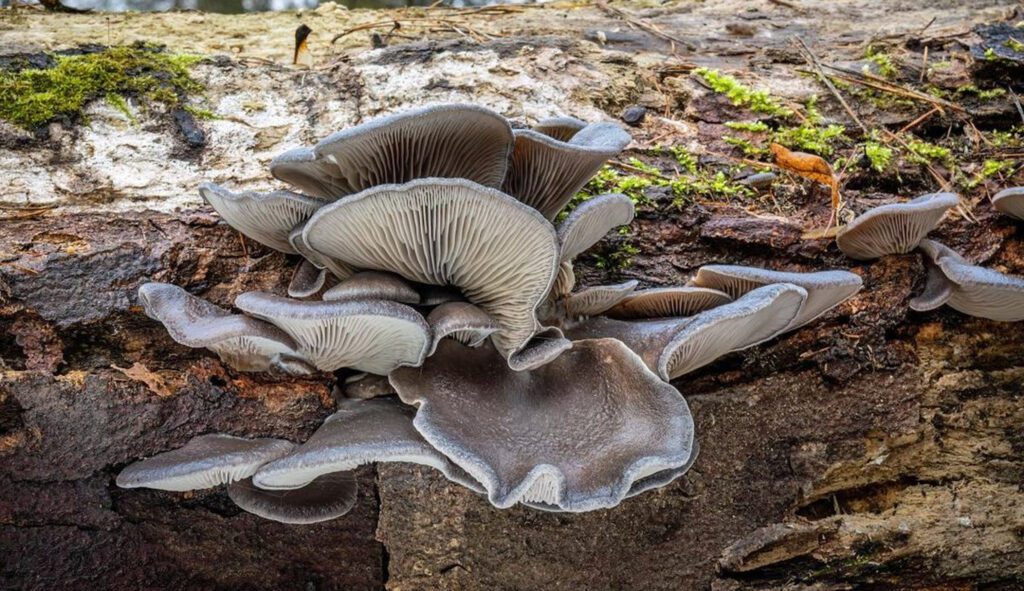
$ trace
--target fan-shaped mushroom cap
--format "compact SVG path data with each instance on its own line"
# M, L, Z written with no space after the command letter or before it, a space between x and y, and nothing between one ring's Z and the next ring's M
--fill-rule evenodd
M503 509L519 502L541 502L568 511L584 511L615 506L627 495L634 482L656 473L687 464L693 448L693 421L684 399L645 367L639 358L618 341L606 339L578 342L554 361L530 372L516 372L502 365L492 346L470 349L447 339L421 369L398 369L389 377L404 401L421 405L413 423L426 440L483 485L492 504Z
M533 130L560 141L567 142L582 129L587 126L586 122L570 117L553 117L542 120L532 127Z
M352 275L354 270L342 263L312 250L305 242L302 236L305 223L295 227L291 232L288 239L294 250L315 266L329 271L331 275L342 280Z
M326 301L340 301L378 299L387 300L409 304L418 304L420 300L420 294L403 279L393 274L377 271L362 271L351 276L328 290L323 294L322 299Z
M385 374L399 366L420 364L430 344L430 330L423 318L415 310L399 303L382 300L363 300L338 302L293 300L266 293L250 292L239 295L234 304L241 310L272 323L290 335L295 341L299 352L321 370L330 371L345 367L376 374Z
M331 200L354 194L377 185L403 183L421 178L462 178L490 187L499 188L505 175L509 155L514 141L509 124L503 117L487 109L470 105L451 104L421 108L381 118L331 135L312 148L302 148L283 153L271 162L271 172L276 178L295 185L312 195Z
M209 488L248 478L262 465L291 451L294 446L291 442L278 439L247 439L221 434L209 434L195 437L182 448L162 453L130 465L117 476L116 483L121 488L147 488L171 491L186 491Z
M565 334L573 341L592 339L613 338L622 342L639 356L651 371L658 372L658 361L665 348L675 335L693 320L691 317L665 318L629 321L619 320L598 316L573 323L566 327Z
M296 350L297 345L290 336L273 325L242 315L237 315L190 294L180 287L163 283L147 283L138 288L140 300L147 315L163 324L171 337L178 343L195 348L206 348L216 353L229 366L242 371L265 371L274 367L288 371L297 371L306 364L280 364L281 359L294 359L302 357Z
M890 254L910 253L939 222L946 211L959 203L958 195L950 193L935 193L921 196L908 202L879 206L866 212L845 227L836 237L837 245L844 254L857 260L870 260Z
M532 370L550 362L572 347L572 342L565 338L561 330L556 327L548 327L535 334L526 346L508 358L508 366L515 371L521 371Z
M263 466L253 477L253 483L259 488L271 490L292 489L302 487L325 474L351 471L363 464L379 462L404 462L424 465L437 469L450 479L480 492L480 486L423 439L413 426L414 409L391 398L378 398L370 400L342 400L338 412L330 416L306 443L296 447L292 452Z
M911 301L911 308L921 311L932 309L944 303L965 314L998 321L1013 322L1024 320L1024 280L971 264L953 250L935 241L923 240L920 246L930 267L926 288L923 294Z
M569 141L561 141L533 130L515 130L515 143L508 172L503 185L504 191L541 212L547 219L553 219L608 159L618 154L631 140L629 134L613 123L594 123L577 132Z
M426 319L432 330L433 340L428 356L434 352L441 339L448 337L452 338L467 346L474 347L479 346L492 334L500 328L498 324L480 308L466 302L448 302L438 306L429 313Z
M350 511L357 499L357 486L355 476L349 472L334 472L320 477L302 488L286 490L264 490L255 486L250 479L239 481L228 486L228 495L239 508L263 518L283 523L303 525L327 521L344 515Z
M1024 220L1024 187L1010 187L999 192L992 197L992 201L995 208L999 211L1005 214L1020 220Z
M637 280L631 280L620 284L605 286L593 286L571 295L567 298L564 305L567 314L574 317L598 315L615 306L626 298L634 291L638 284Z
M492 336L500 351L508 357L526 345L536 330L535 310L549 292L558 265L558 246L554 229L538 212L495 190L460 179L424 179L398 186L392 185L376 187L323 208L306 225L304 239L314 249L359 268L390 271L415 282L457 286L469 301L483 308L502 328Z
M729 295L716 289L689 286L646 289L630 293L620 302L605 312L606 316L619 319L640 319L690 316L706 310L733 301Z
M853 296L862 288L863 281L859 275L844 270L834 270L804 273L794 272L786 272L750 267L727 265L707 265L699 269L697 275L691 280L690 285L721 290L734 298L738 297L758 287L775 283L789 283L804 288L808 295L803 308L788 329L794 329L811 321Z
M233 193L213 183L202 183L199 188L200 195L211 205L230 226L250 238L273 249L287 253L297 252L289 241L289 235L292 229L306 220L325 203L316 199L296 193L285 191L266 193L251 192Z
M574 209L558 227L558 234L561 246L560 261L570 261L591 247L616 227L628 224L633 220L635 212L634 204L627 196L620 194L604 194L588 199Z
M315 294L326 284L327 272L323 269L318 268L315 264L304 258L296 268L288 287L288 296L295 298L302 298L309 297Z

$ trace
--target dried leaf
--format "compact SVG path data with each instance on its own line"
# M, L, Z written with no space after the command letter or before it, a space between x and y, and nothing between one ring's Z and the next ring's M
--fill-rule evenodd
M171 396L173 393L171 389L163 378L150 370L143 364L136 362L129 368L123 368L113 365L111 367L133 380L144 383L152 392L158 396L163 398Z
M833 216L838 210L840 205L838 180L834 171L827 161L816 155L800 152L794 152L779 144L772 143L770 147L777 165L784 170L830 187L832 194L832 202Z

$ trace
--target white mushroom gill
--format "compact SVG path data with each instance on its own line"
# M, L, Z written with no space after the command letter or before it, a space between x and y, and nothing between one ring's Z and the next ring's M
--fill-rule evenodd
M199 186L200 195L212 206L229 225L251 239L279 251L293 254L297 252L289 240L289 235L294 227L305 221L318 209L323 206L325 202L303 195L286 191L279 191L268 193L247 192L233 193L213 183L205 183Z
M935 228L947 211L959 203L958 195L950 193L937 193L924 195L907 202L880 206L867 211L837 233L836 242L841 251L849 257L860 260L871 260L885 255L907 253L913 250L928 233Z

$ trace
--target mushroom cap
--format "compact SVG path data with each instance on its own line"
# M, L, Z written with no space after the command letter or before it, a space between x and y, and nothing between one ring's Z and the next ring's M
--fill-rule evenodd
M500 328L498 324L480 308L467 302L447 302L436 307L428 314L426 319L431 328L433 335L433 340L428 356L432 355L441 339L448 337L452 338L465 345L471 347L479 346L492 334Z
M291 451L294 446L291 442L278 439L248 439L221 434L209 434L194 437L182 448L162 453L130 465L119 473L115 483L122 488L147 488L171 491L186 491L209 488L248 478L262 465Z
M294 250L318 268L322 268L327 270L335 277L339 279L345 279L352 275L355 271L346 265L322 254L312 250L305 242L303 238L303 233L305 222L293 228L289 235L289 242L292 246Z
M345 367L376 374L385 374L399 366L420 364L430 344L430 330L424 319L414 309L398 303L382 300L363 300L338 302L294 300L266 293L249 292L239 295L234 304L243 311L273 323L293 338L301 355L321 370L330 371Z
M508 171L502 186L504 191L539 211L548 219L554 219L570 200L594 175L608 159L618 154L631 140L630 135L615 123L594 123L582 129L566 142L532 130L515 130L515 142Z
M635 214L635 208L630 198L622 194L603 194L586 200L574 209L558 227L558 235L561 246L560 261L570 261L594 245L613 229L631 223Z
M943 296L946 290L950 291L948 299L944 303L965 314L997 321L1012 322L1024 320L1024 279L1009 276L996 271L972 265L956 252L935 241L925 240L921 244L922 251L939 273L929 273L928 282L939 282L938 286L928 286L920 298L915 298L918 309L925 309ZM945 285L946 280L952 285Z
M232 314L226 310L190 294L180 287L163 283L146 283L139 288L139 298L147 315L163 324L171 337L178 343L195 348L207 348L216 353L228 365L241 371L265 371L274 367L287 371L289 367L298 368L302 365L279 364L282 358L294 359L302 357L296 350L297 344L287 333L268 323L242 315Z
M447 339L419 370L399 369L389 377L403 400L420 405L413 424L429 443L484 485L491 503L503 509L519 502L545 503L566 511L584 511L616 506L629 492L634 482L656 473L685 465L692 455L693 423L688 407L678 392L647 369L639 358L617 340L582 340L550 363L529 372L516 372L500 364L498 355L490 345L472 349Z
M302 148L285 152L271 162L271 172L274 177L297 186L315 196L332 200L357 193L376 185L403 183L421 178L462 178L490 187L500 187L506 172L508 158L514 141L508 121L492 111L473 105L447 104L416 109L376 119L364 124L332 134L311 148Z
M787 272L751 267L728 265L707 265L699 269L696 276L691 280L690 285L721 290L735 298L761 286L777 283L789 283L803 288L808 292L807 301L789 328L791 330L803 325L817 318L854 295L862 288L863 280L859 275L848 271L836 270L803 273L797 272Z
M339 403L339 410L328 418L307 442L294 448L291 452L263 466L251 479L258 488L269 490L293 489L305 486L325 474L350 471L364 464L379 462L403 462L424 465L437 469L447 477L478 492L483 490L437 450L428 444L413 426L414 408L401 404L396 398L377 398L369 400L344 400Z
M686 286L680 287L655 288L632 292L604 314L617 319L640 319L690 316L703 311L732 301L732 297L725 293L716 289Z
M556 327L548 327L535 334L526 346L508 358L508 367L515 371L525 371L537 368L550 362L572 347L572 342L565 338L561 330Z
M890 254L907 253L916 248L922 239L939 223L946 211L959 203L959 197L952 193L934 193L924 195L907 202L879 206L864 213L839 232L836 238L837 245L844 254L857 260L870 260Z
M995 194L992 198L992 203L997 210L1007 215L1015 218L1019 220L1024 220L1024 187L1012 187L1003 190Z
M295 298L303 298L312 296L322 289L326 283L327 273L324 269L319 268L313 263L307 259L303 259L294 271L287 290L289 296Z
M199 188L199 193L218 213L229 225L251 239L279 251L293 254L297 252L289 241L289 235L292 229L306 220L318 209L326 203L304 195L287 191L278 191L267 193L250 192L233 193L214 183L202 183Z
M357 499L357 486L355 476L349 472L334 472L318 478L304 487L290 490L264 490L257 487L248 479L236 482L228 486L228 495L239 508L263 518L283 523L303 525L327 521L344 515L350 511Z
M578 119L571 117L552 117L540 121L532 127L533 130L560 141L567 142L582 129L587 126L587 123Z
M379 299L411 304L418 304L420 300L420 294L402 278L390 273L375 271L361 271L342 281L324 293L322 299L326 301L342 301Z
M485 310L502 328L491 337L506 357L524 347L536 331L536 310L549 291L558 266L558 245L554 228L537 212L501 192L461 179L422 179L402 185L378 186L323 208L306 225L304 240L314 249L358 268L390 271L414 282L458 287L467 299Z
M604 286L593 286L571 295L564 301L565 309L567 314L574 317L587 316L596 316L615 306L632 294L639 283L635 279L620 284Z

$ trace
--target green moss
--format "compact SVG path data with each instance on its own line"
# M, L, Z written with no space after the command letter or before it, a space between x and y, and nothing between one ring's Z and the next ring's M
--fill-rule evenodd
M182 108L191 114L197 119L204 120L213 120L218 118L216 114L209 110L193 106L194 105L184 105Z
M779 130L774 134L773 141L790 149L817 154L823 156L831 156L834 152L835 144L844 137L845 127L840 125L832 124L822 127L806 124L797 127L789 128Z
M895 79L898 74L898 69L893 62L890 56L882 51L875 49L873 46L869 45L865 53L865 58L872 62L876 66L880 76L887 79ZM868 73L869 67L865 66L864 70Z
M595 255L595 266L605 269L618 271L628 268L632 263L633 257L641 252L639 248L633 242L631 233L628 228L622 228L619 233L625 237L614 250L606 254L599 254Z
M740 138L732 136L723 136L722 139L725 143L737 148L746 156L760 156L768 153L768 149L760 145L756 145L750 140L744 138Z
M124 114L133 124L136 123L136 119L126 99L120 95L112 93L108 93L105 97L106 102L112 107Z
M880 143L873 141L867 141L864 146L864 150L867 157L871 164L871 168L878 172L883 172L890 166L894 154L893 150Z
M674 198L673 203L678 207L688 202L695 197L729 199L749 196L753 194L752 190L732 180L722 171L711 173L706 171L701 174L691 177L679 177L670 181L669 184Z
M781 105L765 90L755 90L743 84L733 77L714 69L698 68L692 72L704 80L714 91L725 95L736 106L746 107L755 112L783 118L788 118L794 114L792 110Z
M1014 170L1017 164L1016 162L1009 160L1000 160L988 159L983 162L981 170L971 179L966 184L967 189L973 189L989 178L998 175L1008 174Z
M1006 47L1010 49L1015 52L1020 52L1024 53L1024 43L1021 42L1014 38L1010 37L1002 44Z
M1006 131L993 130L989 135L989 141L995 148L1018 148L1024 146L1024 128L1017 127Z
M737 122L731 121L725 123L725 126L731 129L750 132L753 133L766 133L770 131L768 125L761 121L747 122Z
M937 162L951 167L953 164L952 151L948 148L938 146L922 140L913 139L907 142L907 147L910 151L910 160L922 164L926 164L932 162Z
M669 151L675 160L680 166L685 173L694 174L697 172L698 163L697 159L684 148L681 146L672 146Z
M957 89L955 94L962 97L972 95L982 100L990 100L1001 97L1006 95L1006 90L1001 88L996 88L983 90L972 84L968 84L962 86Z
M987 48L984 53L984 58L989 61L993 61L999 59L999 57L993 48Z
M177 106L190 94L201 92L203 87L191 77L188 69L202 58L197 56L168 54L151 45L138 45L111 47L95 53L69 56L54 56L56 66L46 69L27 69L16 72L0 72L0 117L28 130L62 117L78 118L91 100L104 99L118 109L129 113L125 97L138 98L141 105L157 103L167 106Z

